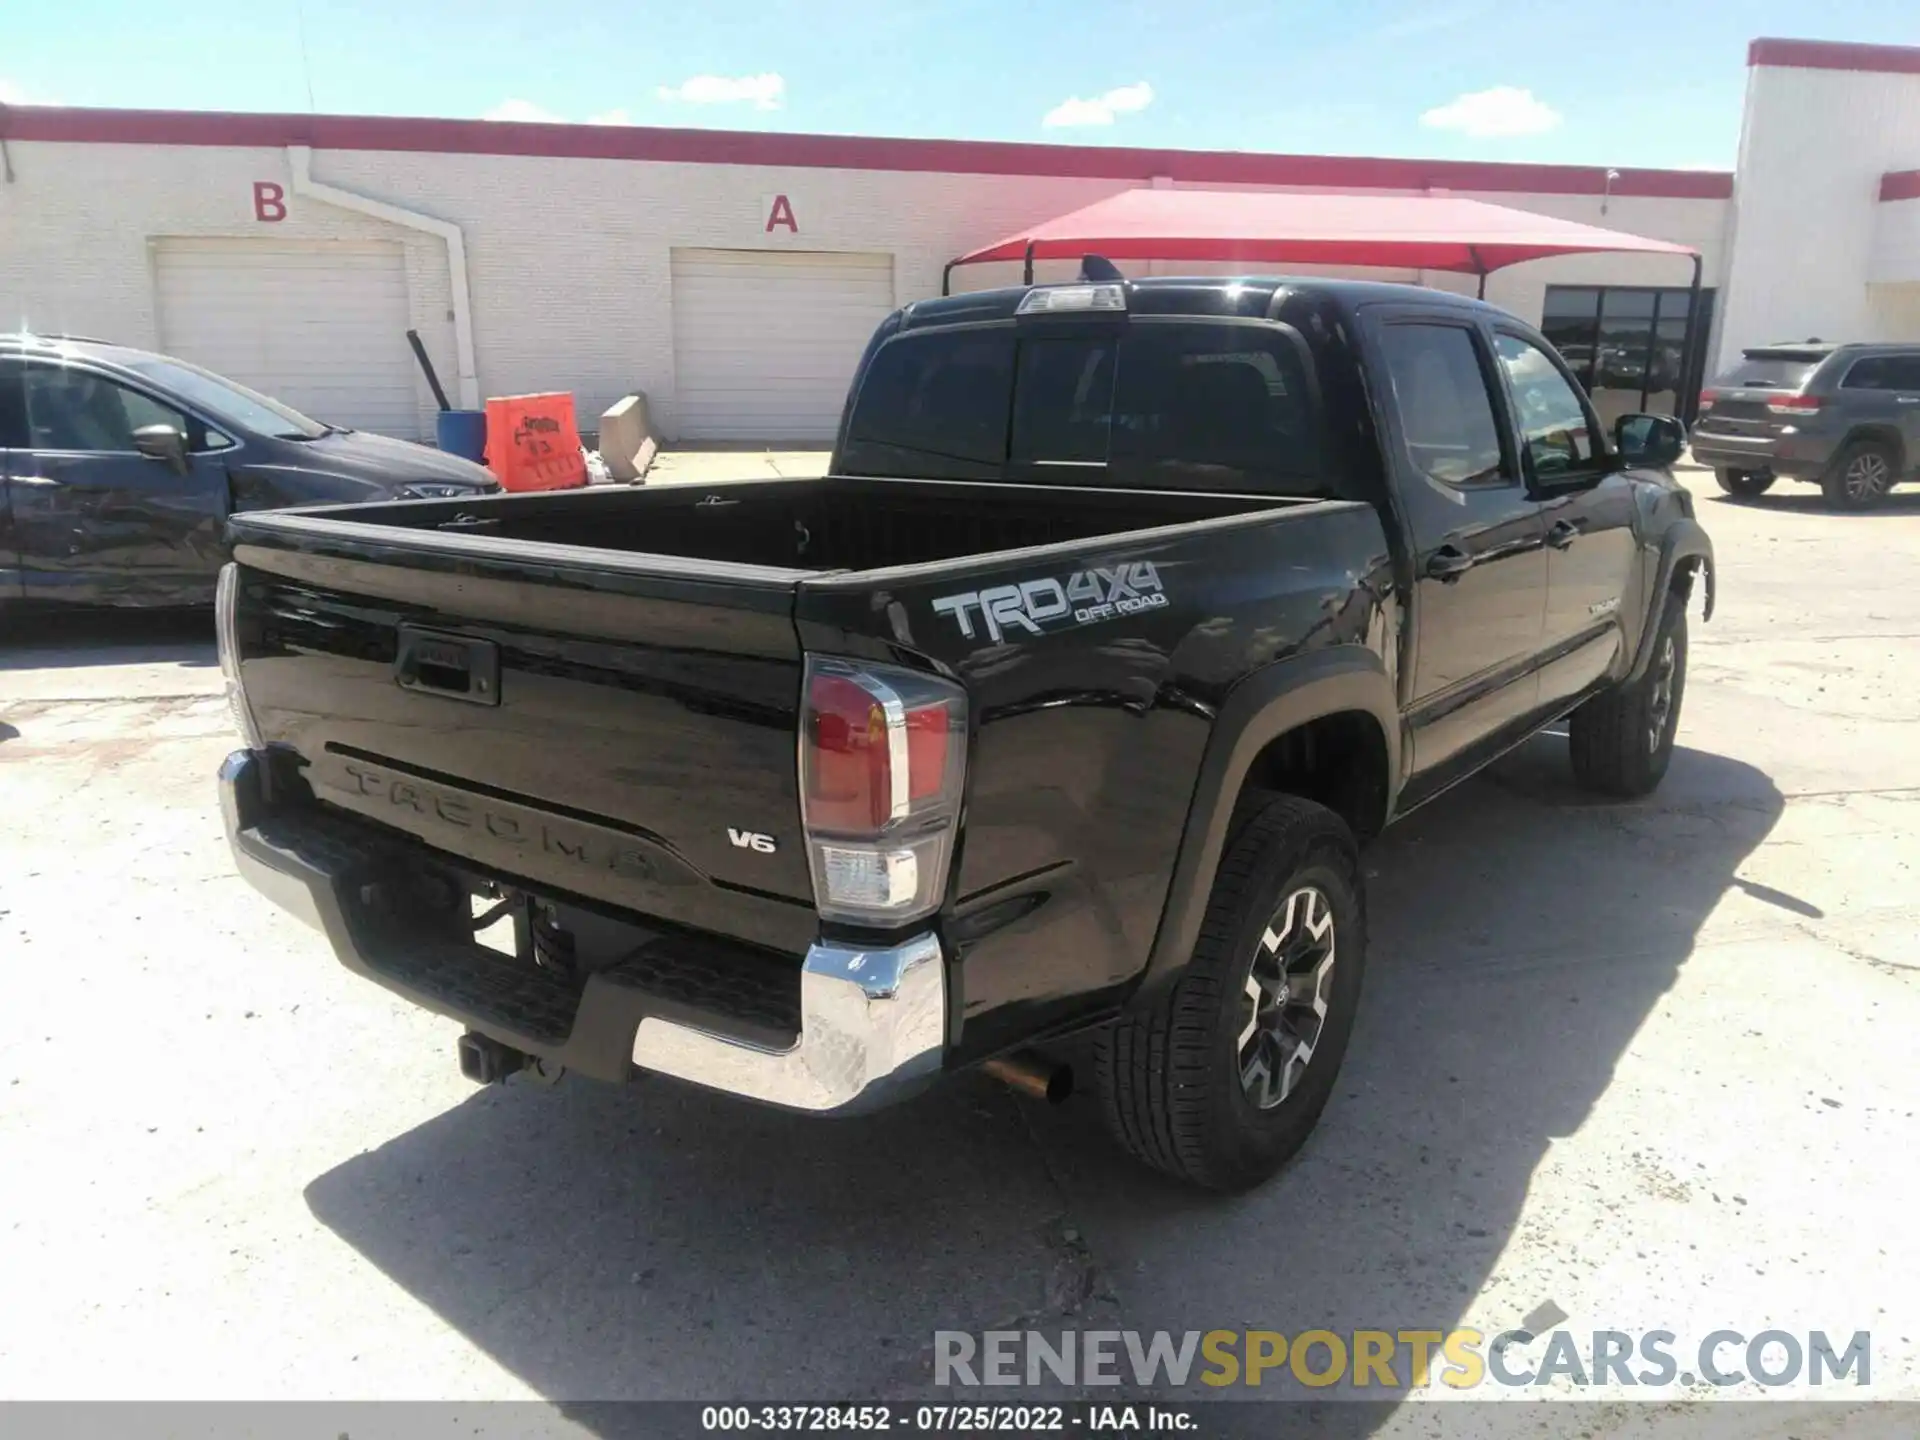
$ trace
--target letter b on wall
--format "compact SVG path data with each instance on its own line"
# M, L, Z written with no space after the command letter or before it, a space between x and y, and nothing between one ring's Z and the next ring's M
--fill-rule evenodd
M271 181L255 181L253 185L253 206L256 220L265 223L275 223L285 220L287 213L284 187L278 183Z

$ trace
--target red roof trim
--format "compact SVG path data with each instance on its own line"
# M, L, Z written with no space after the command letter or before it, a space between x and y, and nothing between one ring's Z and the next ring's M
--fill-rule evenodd
M1873 73L1920 74L1920 48L1773 38L1758 38L1749 43L1748 66L1821 69Z
M279 148L293 144L340 150L404 151L767 166L1115 179L1143 182L1160 175L1195 184L1240 184L1599 195L1606 189L1605 170L1598 167L909 139L413 118L21 107L0 109L0 136L25 141ZM1621 169L1610 190L1616 196L1723 199L1732 195L1733 176L1727 172Z
M1879 195L1881 201L1892 201L1920 199L1920 170L1886 172L1882 177Z

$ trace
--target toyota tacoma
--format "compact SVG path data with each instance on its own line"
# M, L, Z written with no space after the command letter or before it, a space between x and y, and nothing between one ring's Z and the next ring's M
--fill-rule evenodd
M824 479L430 500L233 515L218 608L222 663L244 744L220 772L225 822L239 867L259 890L318 925L349 969L463 1025L462 1068L479 1080L571 1070L616 1083L652 1072L808 1113L860 1111L972 1066L1057 1093L1062 1050L1090 1057L1103 1111L1118 1140L1152 1166L1215 1189L1257 1184L1300 1148L1328 1099L1360 997L1368 921L1357 848L1384 827L1564 716L1576 777L1607 796L1644 795L1669 766L1685 680L1689 590L1712 609L1711 544L1668 470L1685 437L1671 418L1628 415L1606 436L1568 368L1535 330L1492 306L1434 291L1357 281L1157 279L1017 288L914 303L885 320L860 361Z

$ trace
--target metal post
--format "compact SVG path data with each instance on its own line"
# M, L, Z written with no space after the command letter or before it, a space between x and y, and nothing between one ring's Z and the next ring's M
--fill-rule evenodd
M1485 299L1487 268L1476 246L1469 245L1466 249L1476 268L1478 279L1476 298L1481 300Z
M1025 249L1023 276L1023 283L1031 287L1034 283L1034 264L1035 242L1030 240Z
M1705 380L1705 356L1699 356L1699 376L1695 376L1695 345L1705 343L1699 324L1703 261L1699 252L1692 255L1693 269L1686 332L1683 344L1683 370L1680 385L1688 387L1676 396L1681 417L1690 428L1697 414L1699 384Z
M950 282L952 271L961 262L957 259L949 262L943 267L942 285L941 294L943 298L950 295Z

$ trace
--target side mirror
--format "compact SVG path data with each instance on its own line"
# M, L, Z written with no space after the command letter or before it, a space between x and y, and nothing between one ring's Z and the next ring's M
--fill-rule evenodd
M143 456L166 463L177 474L184 475L189 471L186 436L170 425L156 424L141 427L133 432L134 448Z
M1631 466L1668 467L1680 457L1687 442L1687 433L1681 422L1673 417L1641 413L1620 416L1614 424L1615 447L1624 463Z

